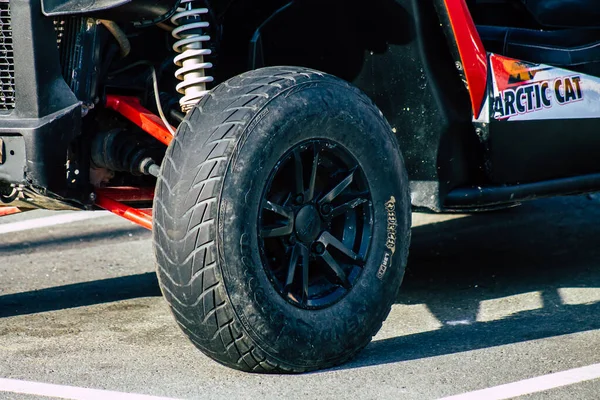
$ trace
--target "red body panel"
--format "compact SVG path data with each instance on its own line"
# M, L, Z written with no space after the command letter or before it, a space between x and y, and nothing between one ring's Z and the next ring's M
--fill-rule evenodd
M487 79L487 55L465 0L444 0L461 60L469 91L474 117L478 118L486 95Z

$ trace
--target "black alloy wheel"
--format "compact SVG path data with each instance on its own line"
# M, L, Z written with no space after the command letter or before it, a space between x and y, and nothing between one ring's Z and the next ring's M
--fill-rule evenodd
M372 203L369 188L362 169L352 155L341 145L328 140L312 140L297 145L282 157L271 174L263 200L263 205L258 225L263 262L271 281L280 295L296 306L307 309L328 307L342 298L351 290L362 272L369 248L372 228Z

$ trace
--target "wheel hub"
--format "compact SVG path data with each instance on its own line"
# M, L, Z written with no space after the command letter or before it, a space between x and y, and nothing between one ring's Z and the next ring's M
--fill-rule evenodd
M305 205L297 214L295 220L295 229L298 239L302 242L308 244L312 243L318 236L321 230L321 224L322 222L319 214L315 206L311 205Z
M373 225L373 215L371 195L366 178L356 159L341 145L325 139L317 139L298 144L290 149L280 160L270 175L264 193L258 222L259 248L264 267L273 286L285 300L300 308L307 309L321 309L331 306L350 292L362 274L371 240Z

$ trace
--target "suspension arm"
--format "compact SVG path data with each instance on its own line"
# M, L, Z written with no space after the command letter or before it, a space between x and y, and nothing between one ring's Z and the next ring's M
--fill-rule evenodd
M0 207L0 217L5 216L16 214L21 212L21 210L19 208L15 207Z
M152 219L151 210L147 210L137 209L112 199L101 193L96 193L96 205L121 217L129 220L149 230L152 230Z
M132 122L146 132L164 144L169 145L173 139L173 136L159 117L142 106L139 99L131 96L111 95L106 95L106 107L114 110Z
M103 188L97 188L96 193L104 196L116 201L123 202L149 202L153 201L155 188L151 187L142 188L134 187L107 187Z
M147 210L134 208L123 203L120 201L152 201L154 197L153 189L145 188L105 188L96 190L96 205L121 217L129 220L147 229L152 230L152 210ZM160 118L142 106L140 100L136 97L116 95L106 95L106 107L116 111L146 132L164 144L169 145L173 139L173 136Z

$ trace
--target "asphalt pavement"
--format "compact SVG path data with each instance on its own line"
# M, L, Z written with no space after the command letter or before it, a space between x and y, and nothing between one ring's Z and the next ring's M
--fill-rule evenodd
M438 399L535 378L529 386L534 392L520 397L526 399L600 399L600 380L575 369L600 364L600 197L578 196L535 201L509 210L473 215L438 215L414 214L413 240L406 277L396 304L376 339L353 361L336 369L295 376L252 375L227 369L197 351L178 328L160 294L155 274L150 232L117 217L100 213L70 220L71 213L36 211L0 218L0 399L42 399L2 387L2 379L52 384L185 399ZM545 391L542 382L559 382L553 374L573 371L574 383ZM47 227L33 228L41 221L51 221Z

